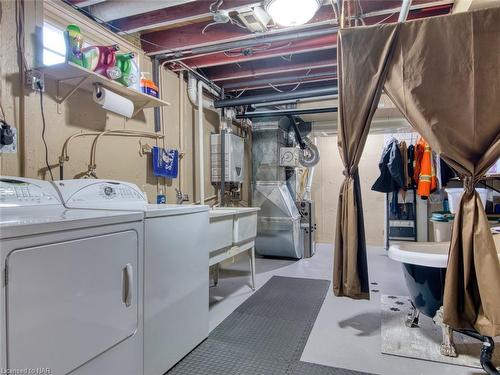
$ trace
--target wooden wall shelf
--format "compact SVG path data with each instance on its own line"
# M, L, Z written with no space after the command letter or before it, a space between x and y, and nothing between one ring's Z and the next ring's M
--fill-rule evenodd
M96 84L108 89L130 100L134 103L134 110L133 117L145 108L161 107L170 105L170 103L165 101L124 86L118 82L114 81L71 62L67 62L59 64L41 67L36 69L44 74L44 77L54 80L57 84L57 95L56 99L58 103L62 103L66 100L78 90L83 90L92 93ZM70 87L66 92L62 92L62 84Z

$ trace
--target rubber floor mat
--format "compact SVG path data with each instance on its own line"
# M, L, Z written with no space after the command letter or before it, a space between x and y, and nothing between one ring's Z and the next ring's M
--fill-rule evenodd
M209 337L166 374L171 375L360 375L366 373L302 362L300 358L329 287L330 282L326 280L274 276L242 304L210 333Z

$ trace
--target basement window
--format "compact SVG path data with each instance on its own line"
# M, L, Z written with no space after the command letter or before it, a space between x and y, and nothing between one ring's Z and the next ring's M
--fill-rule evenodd
M58 28L44 21L43 30L43 65L52 65L65 62L66 60L66 46L64 36L64 30Z

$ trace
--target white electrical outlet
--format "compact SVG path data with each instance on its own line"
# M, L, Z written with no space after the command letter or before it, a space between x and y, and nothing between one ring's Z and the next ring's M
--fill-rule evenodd
M17 153L17 129L13 127L9 128L11 129L13 137L13 143L9 145L4 145L0 144L0 153Z
M44 73L38 70L32 69L34 70L28 70L26 73L26 84L34 91L40 91L45 92ZM40 88L41 85L41 90Z

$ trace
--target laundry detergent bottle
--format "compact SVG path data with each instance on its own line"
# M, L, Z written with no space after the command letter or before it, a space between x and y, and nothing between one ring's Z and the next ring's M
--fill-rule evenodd
M68 25L64 34L65 41L66 45L66 60L81 66L83 65L82 56L83 38L80 29L77 25L71 24Z
M116 53L119 49L119 45L114 45L110 46L93 46L82 49L83 59L83 66L88 69L112 79L118 79L121 75L121 71L116 65Z
M136 54L132 53L128 53L124 54L116 54L116 67L120 70L121 74L117 81L124 85L128 87L133 86L139 81L137 64L135 62Z
M146 94L153 96L157 98L159 97L159 89L157 85L150 79L146 78L146 76L150 73L142 72L141 73L141 78L140 83L141 91Z

